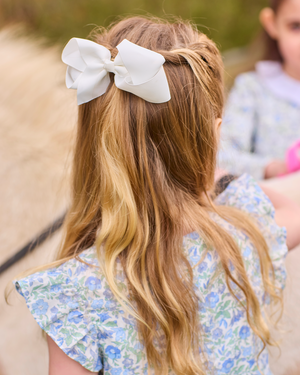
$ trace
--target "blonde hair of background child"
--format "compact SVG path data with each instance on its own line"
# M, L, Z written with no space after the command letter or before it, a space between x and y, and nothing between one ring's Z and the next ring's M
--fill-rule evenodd
M266 243L258 228L247 215L233 208L215 206L207 192L213 188L218 142L218 134L214 125L217 118L222 116L223 104L222 61L218 50L213 42L188 23L181 21L170 23L161 20L136 17L120 21L107 30L102 29L93 34L94 40L110 50L113 58L117 55L116 47L124 38L143 47L159 52L166 60L164 67L169 84L172 99L168 103L154 104L116 88L111 74L111 83L104 95L79 107L78 131L73 168L73 194L72 203L66 219L64 237L56 265L76 256L96 243L97 253L109 286L118 300L122 301L138 319L138 332L145 346L148 361L157 374L167 374L170 367L177 374L193 375L207 372L199 353L201 330L198 315L198 301L193 288L193 270L182 250L182 238L186 228L191 228L201 235L208 247L216 248L223 266L229 291L235 296L230 280L238 286L245 296L239 301L246 311L249 325L265 344L272 344L269 331L262 316L260 305L247 276L239 248L233 237L211 218L211 213L216 212L250 237L259 254L262 277L265 290L273 299L279 299L275 286L274 272ZM115 279L115 270L117 258L121 261L128 282L130 296L129 300L122 294ZM159 325L165 337L165 352L158 352L153 342L162 334L156 329ZM230 261L236 270L232 273L229 268Z

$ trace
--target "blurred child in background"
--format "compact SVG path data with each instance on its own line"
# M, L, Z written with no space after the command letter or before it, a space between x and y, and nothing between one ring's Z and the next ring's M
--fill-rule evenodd
M219 157L220 167L235 175L239 175L245 172L249 173L257 179L266 179L286 174L288 171L285 159L286 150L300 139L300 0L271 0L270 7L262 10L260 16L261 22L266 32L266 54L265 61L257 62L255 71L242 74L236 78L235 84L229 96L223 121L222 132L222 146Z

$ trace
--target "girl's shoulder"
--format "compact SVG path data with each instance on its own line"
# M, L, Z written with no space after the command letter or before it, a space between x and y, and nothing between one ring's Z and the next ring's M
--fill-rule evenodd
M275 220L275 208L268 197L254 179L249 174L244 174L230 183L226 190L219 195L214 202L218 205L224 205L236 208L244 212L254 219L265 239L269 249L269 254L271 258L276 276L276 280L277 284L280 289L285 288L286 272L284 261L288 251L286 243L286 229L283 227L279 227ZM238 235L236 230L228 222L226 224L228 231L240 238L236 239L241 243L245 265L251 267L256 266L250 263L248 264L247 259L250 247L250 240L242 234Z
M73 359L90 371L97 372L105 366L107 371L111 367L122 367L122 361L127 358L129 363L136 362L136 357L142 358L142 348L136 346L137 342L134 336L130 337L135 329L133 317L124 310L111 291L98 262L96 248L92 247L84 251L76 258L71 259L58 266L41 271L14 282L16 289L25 299L28 308L39 325L69 357ZM116 277L118 285L124 294L128 292L123 272L119 272L120 267L118 265ZM132 345L131 351L128 349Z
M258 224L267 241L270 233L278 237L278 241L282 244L285 244L286 236L286 229L278 226L275 220L275 208L270 200L253 177L247 174L243 174L242 176L232 181L224 191L216 198L215 203L218 205L223 205L236 208L246 213L254 219Z

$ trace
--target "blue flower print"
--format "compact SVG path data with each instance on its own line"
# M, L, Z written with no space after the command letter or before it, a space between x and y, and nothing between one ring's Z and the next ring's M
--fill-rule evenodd
M252 348L250 347L243 348L242 346L243 354L243 356L246 357L250 356L252 352Z
M203 329L205 333L210 333L213 326L209 326L203 325Z
M204 272L207 268L208 266L206 262L201 262L199 266L198 267L198 271L199 273Z
M139 350L143 350L144 346L142 345L144 344L138 343L134 346L134 349Z
M255 205L253 204L249 204L246 206L246 210L251 213L252 212L256 211L255 210Z
M107 362L109 361L105 361L104 364L104 370L106 371L110 371L111 367L109 363Z
M111 374L114 375L120 375L122 371L122 369L120 368L114 368L113 370L112 368Z
M103 292L105 293L103 293L107 300L108 299L113 299L114 297L113 293L108 289Z
M62 320L59 319L57 320L52 324L56 326L55 327L59 329L60 328L64 325L63 324Z
M74 301L76 302L73 301L69 301L71 302L68 302L68 307L70 307L70 309L75 309L79 307L79 306L78 302Z
M76 358L77 361L82 365L84 365L86 363L87 359L87 357L82 353L80 353Z
M218 268L218 264L219 263L215 262L210 269L210 273L214 273L217 269Z
M234 361L231 359L229 359L225 361L222 365L222 371L225 373L230 373L230 371L234 365Z
M220 324L219 322L219 326L220 328L223 324L225 329L226 329L228 325L227 321L225 319L221 319Z
M108 310L112 310L116 309L117 305L117 302L113 300L108 300L105 305L105 306Z
M109 358L113 359L117 359L121 358L120 350L118 348L111 345L109 345L105 350L105 352Z
M100 289L101 287L101 280L95 277L91 276L89 277L88 277L85 283L85 285L89 288L87 289L94 291L92 290Z
M68 356L73 357L78 356L78 352L76 348L74 347L70 348L72 349L68 349L67 348L66 353Z
M39 314L39 315L43 315L46 314L47 311L49 306L47 302L46 301L45 303L43 299L38 299L32 306L33 310Z
M241 309L237 314L234 314L231 320L230 324L231 326L235 324L234 323L238 322L242 317L243 317L244 313Z
M101 359L98 355L97 358L96 366L94 366L98 369L102 370L103 369L103 365L101 361Z
M58 314L56 313L60 310L56 309L58 308L54 306L54 308L53 306L50 310L52 314Z
M251 253L251 249L248 245L243 253L244 258L245 257L249 257Z
M207 306L211 308L214 308L219 301L219 297L217 293L212 292L206 296L205 301Z
M225 340L229 339L231 336L232 338L233 332L231 328L226 334L225 336Z
M97 338L97 339L101 341L102 340L106 339L110 337L112 337L113 333L113 331L100 331L99 333L98 331Z
M110 318L111 316L107 313L103 313L99 314L96 314L99 316L100 320L101 323Z
M235 350L235 354L234 359L239 359L240 355L241 355L241 351L239 350Z
M125 358L122 363L123 364L125 368L131 367L133 364L133 359Z
M62 337L57 339L56 338L56 343L60 348L62 346L64 341Z
M189 249L189 259L192 264L193 265L197 264L200 260L201 258L198 252L198 248L195 246L194 246Z
M239 336L243 339L247 339L250 335L250 331L249 327L246 326L242 326L239 332Z
M130 320L126 318L122 318L123 321L127 324L132 325L130 326L135 326L135 324L134 320Z
M95 299L92 303L91 307L94 309L100 309L102 308L104 303L103 299Z
M252 359L249 361L248 362L250 368L254 365L255 361L256 360Z
M83 319L83 315L80 311L74 310L76 311L71 311L68 315L68 321L72 323L79 324Z
M214 340L215 339L220 339L218 338L222 337L223 334L222 329L218 328L216 329L212 332Z
M125 340L126 336L125 331L123 328L117 328L115 337L115 341L121 341Z
M86 271L87 270L89 266L87 264L83 263L80 262L80 264L77 268L75 274L77 276L81 274L81 273Z
M235 268L231 260L229 260L229 268L230 272L232 272L236 269Z
M61 285L57 284L53 285L52 285L50 289L50 292L56 293L61 292L62 289Z
M185 237L187 237L193 240L197 240L199 238L199 234L197 232L193 232L189 234Z
M137 373L132 369L124 369L123 374L121 375L134 375ZM146 374L148 373L147 371Z
M50 328L50 332L55 336L58 334L59 330L63 325L63 324L62 320L59 319L57 320L52 324Z
M59 295L58 298L60 302L60 303L65 304L69 304L67 303L71 302L71 297L67 295L62 293L62 294Z
M53 269L51 269L47 271L47 275L53 277L59 276L60 274L60 272L58 268L57 269L55 268Z

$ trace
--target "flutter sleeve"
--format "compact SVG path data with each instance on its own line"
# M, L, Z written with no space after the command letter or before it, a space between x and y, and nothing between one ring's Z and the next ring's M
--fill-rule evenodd
M17 290L25 299L27 305L31 313L39 325L69 357L78 362L89 371L96 372L102 369L101 351L97 343L97 337L98 331L96 328L99 318L97 314L104 303L103 299L97 297L97 293L102 287L102 281L100 277L97 277L93 268L75 259L73 259L57 267L38 272L20 280L14 282Z
M216 204L234 207L247 213L254 219L265 239L269 248L269 252L273 265L275 273L275 278L276 286L281 289L285 288L286 275L285 258L288 252L286 241L286 228L277 226L275 219L275 210L270 200L252 177L244 173L244 175L230 183L226 190L217 197ZM250 246L246 246L243 250L243 256L246 263L251 251ZM249 262L249 268L256 266Z
M223 121L221 128L221 145L219 153L219 164L221 168L227 170L230 174L239 175L246 173L250 174L255 178L259 180L264 178L264 171L266 166L272 159L255 153L255 143L256 127L258 126L257 109L258 91L254 72L238 75L227 101Z

